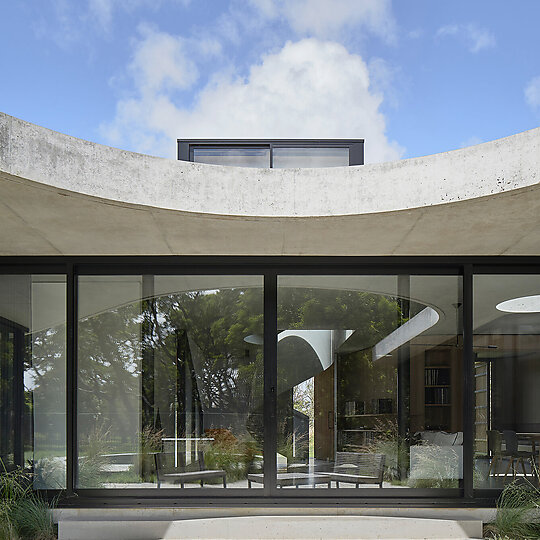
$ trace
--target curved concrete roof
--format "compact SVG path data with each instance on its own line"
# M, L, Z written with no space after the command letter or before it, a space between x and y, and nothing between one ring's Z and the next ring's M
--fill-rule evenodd
M189 163L132 153L73 138L0 113L0 255L180 254L315 255L367 255L540 254L540 128L488 143L446 153L388 163L323 169L250 169Z

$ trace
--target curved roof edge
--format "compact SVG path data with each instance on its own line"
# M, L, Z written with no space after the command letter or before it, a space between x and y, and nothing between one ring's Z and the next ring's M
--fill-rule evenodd
M540 183L540 128L459 150L393 162L350 167L311 169L254 169L218 166L176 161L129 152L71 137L0 113L0 172L5 178L14 177L59 189L130 205L150 206L158 209L225 216L278 217L312 217L349 216L417 209L500 194L532 187Z

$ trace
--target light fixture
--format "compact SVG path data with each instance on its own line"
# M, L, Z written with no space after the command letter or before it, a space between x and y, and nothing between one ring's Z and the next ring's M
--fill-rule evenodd
M504 301L496 305L496 309L503 312L514 313L540 313L540 295L532 295L530 296L520 297Z

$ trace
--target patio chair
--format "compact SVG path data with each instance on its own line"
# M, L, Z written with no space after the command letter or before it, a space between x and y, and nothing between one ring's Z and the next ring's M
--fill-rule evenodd
M184 484L198 480L202 488L204 485L204 481L221 478L223 483L223 487L226 488L226 471L222 470L210 470L205 468L203 452L198 451L198 460L186 466L185 461L185 457L183 453L177 454L177 466L175 467L174 454L167 453L155 453L155 460L158 489L162 483L166 482L174 484L180 484L183 489Z
M339 488L339 483L354 483L358 489L360 484L378 484L382 489L385 458L384 454L365 453L345 452L336 452L334 467L333 472L327 473L331 478L331 480L336 482L336 487Z

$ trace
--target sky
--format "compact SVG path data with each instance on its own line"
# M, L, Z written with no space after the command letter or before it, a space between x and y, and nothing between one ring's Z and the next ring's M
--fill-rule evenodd
M366 162L378 162L434 154L507 136L540 126L540 0L284 0L3 0L1 10L3 23L0 35L0 111L69 135L128 150L175 159L176 138L365 138Z

